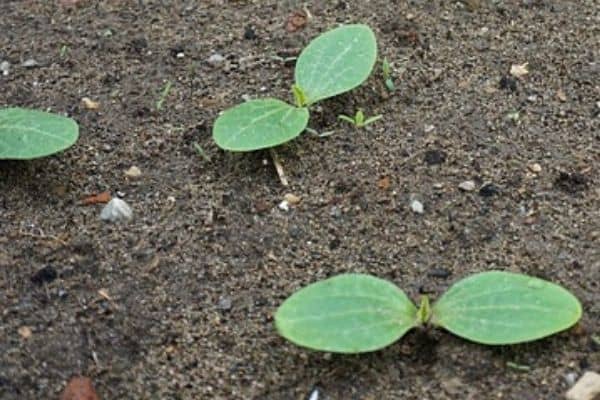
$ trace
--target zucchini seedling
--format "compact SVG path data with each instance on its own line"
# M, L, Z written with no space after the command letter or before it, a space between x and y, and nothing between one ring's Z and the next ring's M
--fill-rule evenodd
M432 306L427 296L422 297L419 309L412 303L404 292L391 282L366 274L342 274L310 285L293 294L280 306L275 315L275 325L281 335L295 344L315 350L340 353L360 353L378 350L395 342L411 329L425 325L440 327L458 336L474 342L490 345L504 345L533 341L559 332L572 326L580 319L582 312L581 304L575 296L561 286L535 277L502 271L490 271L472 275L456 283Z
M393 81L392 74L392 69L390 64L387 58L384 58L382 62L382 73L385 85L390 92L393 92L395 89L395 85Z
M27 160L47 156L59 152L68 148L76 142L79 136L79 126L73 119L51 113L21 108L5 108L0 110L0 159Z
M375 122L383 117L382 114L366 118L363 112L359 109L353 117L348 116L343 114L338 116L338 119L351 123L356 128L361 128L365 127L370 124Z
M231 151L251 151L273 147L287 142L299 136L307 127L309 118L309 107L319 101L350 91L363 83L370 75L375 64L377 56L376 36L368 26L362 24L344 25L324 33L312 40L299 56L295 68L295 82L292 86L292 91L295 101L295 106L274 98L251 100L228 109L218 117L213 126L213 139L220 148Z

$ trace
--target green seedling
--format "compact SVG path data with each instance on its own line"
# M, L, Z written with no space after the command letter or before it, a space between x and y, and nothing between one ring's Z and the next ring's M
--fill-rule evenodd
M50 113L20 108L5 108L0 110L0 159L14 159L27 160L47 156L59 152L68 148L76 142L79 136L79 126L73 119Z
M392 77L392 71L391 66L387 59L388 58L384 58L382 62L382 73L385 84L387 88L390 92L395 90L395 86Z
M172 82L168 81L163 89L159 98L157 102L156 103L156 110L159 111L161 110L164 102L168 96L172 86Z
M501 271L490 271L472 275L456 283L431 307L427 296L422 297L419 309L414 305L402 290L388 281L364 274L344 274L309 285L290 296L278 309L275 316L275 325L281 335L295 344L315 350L342 353L360 353L378 350L395 342L411 329L426 325L440 327L458 336L474 342L490 345L504 345L532 341L557 333L574 325L581 318L582 308L577 298L561 286L541 279L519 274Z
M207 153L206 152L200 144L196 142L194 142L193 145L198 155L202 158L207 162L211 162L211 160Z
M309 107L318 101L338 95L351 90L363 83L370 76L376 60L377 48L374 32L367 26L359 24L342 26L324 33L310 42L297 59L295 70L295 82L292 86L292 91L295 101L295 106L273 98L261 99L248 101L227 110L216 120L213 129L213 137L217 145L223 149L233 151L252 151L276 146L287 142L299 136L307 127L309 118Z
M69 49L67 45L63 45L60 49L59 53L60 57L60 58L64 58L66 55Z
M375 122L383 117L382 115L378 115L370 117L365 119L365 116L362 110L358 110L353 118L346 115L338 115L338 119L348 122L355 126L355 128L361 128L365 127L370 124Z

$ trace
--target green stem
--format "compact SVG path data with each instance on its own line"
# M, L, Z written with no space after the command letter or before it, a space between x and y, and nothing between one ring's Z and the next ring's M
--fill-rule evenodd
M417 320L420 324L425 325L428 323L431 318L432 314L432 311L430 305L429 299L427 295L421 296L421 300L419 308L417 312Z
M293 84L292 89L297 107L305 107L307 104L307 99L305 94L301 87L296 84Z

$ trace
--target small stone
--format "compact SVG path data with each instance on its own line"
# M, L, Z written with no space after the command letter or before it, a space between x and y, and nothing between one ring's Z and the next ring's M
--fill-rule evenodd
M423 214L424 212L424 207L422 203L418 200L415 199L411 201L410 206L411 210L416 213L419 214Z
M528 101L533 103L537 101L537 96L535 95L531 95L527 97L527 99Z
M3 61L1 62L0 63L0 73L1 71L3 76L8 76L8 75L10 71L10 63L7 61Z
M22 66L25 68L34 68L38 66L39 65L37 61L34 59L28 59L22 63Z
M527 67L529 63L524 63L522 64L516 64L512 65L510 70L510 74L518 78L522 77L528 74L529 72Z
M342 216L342 212L341 208L337 206L333 206L330 210L330 215L335 218L339 218Z
M561 102L565 102L567 101L567 97L565 92L561 89L559 89L556 94L557 99L561 101Z
M597 399L600 394L600 374L596 373L597 372L587 371L577 382L566 394L566 398L569 400L593 400Z
M94 101L87 97L83 97L85 98L82 98L81 102L86 109L89 110L94 111L98 110L100 106L99 102Z
M18 330L19 335L25 340L30 338L32 334L31 328L27 326L21 326Z
M141 170L136 166L132 166L124 172L127 177L132 178L137 178L141 176Z
M433 125L425 125L424 130L425 133L429 133L433 131L435 128L435 126Z
M319 397L320 393L318 388L314 388L316 389L313 389L308 398L308 400L319 400Z
M132 218L132 211L130 206L124 201L118 198L113 198L103 209L101 213L100 218L105 221L112 222L117 222L123 220L128 220Z
M301 198L291 193L288 193L284 195L284 200L290 205L295 205L301 202Z
M218 53L214 53L216 54L212 54L208 59L208 62L212 64L219 64L225 61L225 57Z
M460 189L464 191L472 191L474 190L476 186L474 181L470 180L466 180L468 181L461 182L458 186L459 188Z
M217 307L220 310L225 311L229 311L232 307L232 302L231 298L222 296L222 297L219 298L219 301Z
M529 170L534 173L540 173L542 170L542 168L540 164L538 163L532 163L534 164L530 164L528 167Z
M278 208L283 211L285 212L289 211L290 207L289 206L289 202L287 200L283 200L278 204Z
M577 373L573 372L570 372L564 375L565 380L569 387L573 386L576 382L577 378Z
M183 52L179 52L176 54L176 58L181 59L185 57L185 53Z
M61 395L60 400L100 400L93 386L92 382L89 378L85 377L73 377L69 382Z

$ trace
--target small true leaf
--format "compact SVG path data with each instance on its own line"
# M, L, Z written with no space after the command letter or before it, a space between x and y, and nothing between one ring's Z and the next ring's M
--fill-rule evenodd
M403 292L392 283L369 275L357 274L342 274L307 286L289 297L279 308L275 316L276 327L282 336L299 345L317 350L342 353L357 353L377 350L391 344L402 336L410 329L417 325L416 308Z
M496 345L520 343L539 339L569 328L579 320L582 311L579 301L563 287L544 280L524 275L500 271L491 271L472 275L454 284L433 306L432 324L438 325L459 336L479 343Z
M368 26L360 24L345 25L322 34L309 43L299 56L296 66L295 73L296 84L301 87L306 97L308 104L346 92L358 86L368 78L376 61L377 53L376 39L374 33Z
M19 159L24 160L47 156L63 150L73 145L79 137L79 129L77 124L73 119L50 113L20 108L5 108L0 110L0 159Z
M307 108L298 108L276 99L260 99L246 102L226 110L216 121L213 128L213 137L218 146L225 150L238 151L249 151L272 147L286 142L298 136L307 126L309 115Z

